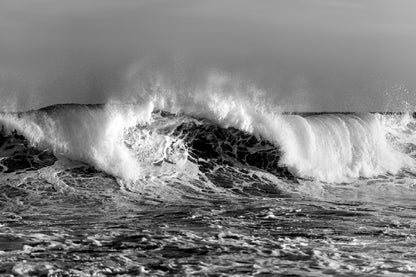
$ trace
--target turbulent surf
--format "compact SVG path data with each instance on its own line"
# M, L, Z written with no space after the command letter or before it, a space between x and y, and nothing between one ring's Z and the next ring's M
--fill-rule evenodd
M409 211L413 200L416 139L414 135L416 124L412 114L352 113L327 113L295 114L271 112L266 109L247 109L234 103L167 109L159 102L149 101L143 104L59 105L31 111L0 114L1 134L0 158L2 195L0 199L2 231L0 239L7 242L0 253L4 258L0 272L28 272L32 274L80 274L89 268L97 274L147 274L151 275L190 274L208 275L223 272L234 274L250 274L270 273L319 275L336 271L346 275L361 272L406 274L416 269L416 264L403 259L403 255L415 255L409 247L416 243L413 234L416 222ZM90 262L77 270L73 268L77 260L88 260L92 257ZM395 242L399 243L378 260L373 259ZM19 257L32 256L31 262L16 263ZM106 267L100 266L105 258L111 261ZM398 238L406 238L407 244L400 243Z
M0 117L4 136L15 133L25 137L30 145L70 160L82 162L123 180L132 182L166 173L165 165L175 172L180 172L186 167L185 162L196 164L203 160L227 161L232 165L236 163L247 166L252 166L272 174L286 170L295 177L311 179L327 182L349 182L361 177L373 177L383 174L396 174L403 169L412 170L415 161L412 157L414 118L407 114L341 114L282 114L278 115L260 114L234 119L233 123L227 119L205 118L183 114L176 115L155 109L153 103L142 105L60 105L23 113L3 113Z

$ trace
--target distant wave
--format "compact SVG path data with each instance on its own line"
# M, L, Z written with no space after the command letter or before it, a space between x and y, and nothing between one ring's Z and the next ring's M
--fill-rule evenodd
M0 113L0 121L4 135L16 131L22 135L36 148L49 150L56 155L87 163L98 169L125 180L133 182L140 179L167 174L187 173L190 162L199 165L200 170L218 164L238 164L263 170L280 177L294 176L328 182L348 182L361 177L371 177L383 174L397 174L401 169L413 170L415 163L412 151L416 148L414 132L416 124L412 116L408 114L278 114L262 113L253 109L248 113L244 113L249 107L222 107L222 114L217 113L216 107L190 111L189 107L175 114L158 110L158 103L150 101L145 104L93 105L57 105L34 111L18 113Z

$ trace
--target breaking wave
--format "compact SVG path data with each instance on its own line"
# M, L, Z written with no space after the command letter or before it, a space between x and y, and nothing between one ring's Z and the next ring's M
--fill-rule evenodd
M34 111L0 114L0 121L4 134L11 135L13 131L24 136L34 147L52 152L55 156L87 163L100 170L129 182L163 176L193 175L197 177L200 170L222 164L235 165L263 170L280 178L305 178L328 182L349 182L361 177L367 178L385 174L395 174L404 169L412 171L415 165L414 155L415 141L414 131L416 127L414 118L409 114L336 114L293 114L273 113L251 106L245 106L229 99L221 102L208 100L192 106L175 107L168 112L158 110L167 106L159 100L154 100L141 104L73 105L57 105Z

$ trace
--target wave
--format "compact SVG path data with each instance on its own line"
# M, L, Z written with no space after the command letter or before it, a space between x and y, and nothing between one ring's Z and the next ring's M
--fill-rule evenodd
M361 177L368 178L383 174L397 174L401 169L413 170L415 163L413 157L416 139L414 135L416 123L410 114L330 114L279 114L226 102L202 106L185 106L175 113L160 111L160 102L149 101L143 104L71 105L58 105L34 111L0 114L0 122L4 133L10 135L14 130L22 135L36 148L50 151L56 156L87 163L98 169L130 182L162 176L189 175L197 176L219 165L240 166L262 170L281 178L305 178L328 182L350 182Z

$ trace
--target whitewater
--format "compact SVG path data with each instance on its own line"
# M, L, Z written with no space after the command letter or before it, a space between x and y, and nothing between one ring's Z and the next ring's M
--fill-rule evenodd
M208 103L201 112L175 110L171 117L161 116L165 111L158 109L153 102L142 104L72 105L57 105L34 111L19 113L2 113L0 119L4 133L9 135L15 131L26 138L32 146L50 151L57 155L61 155L69 159L84 162L96 168L121 179L133 182L147 177L151 173L146 170L159 160L163 161L170 155L179 155L179 152L189 152L185 142L193 134L177 134L182 125L192 123L196 125L212 124L225 129L233 128L273 145L281 151L281 157L274 157L278 162L275 167L286 167L294 176L333 183L350 182L361 177L369 178L384 174L396 174L400 171L406 169L411 171L415 164L411 152L413 139L410 134L415 123L412 114L348 113L286 114L262 112L230 102ZM236 147L225 139L232 149ZM186 160L186 154L181 154L182 158Z
M406 276L415 272L414 252L416 223L414 212L415 187L416 121L413 113L287 113L267 102L258 94L253 98L220 93L169 94L165 91L123 103L112 101L104 105L61 104L23 112L4 112L0 114L1 135L0 139L1 229L0 273L12 273L16 275L86 276L129 275L243 275L280 274L284 276L361 275Z

